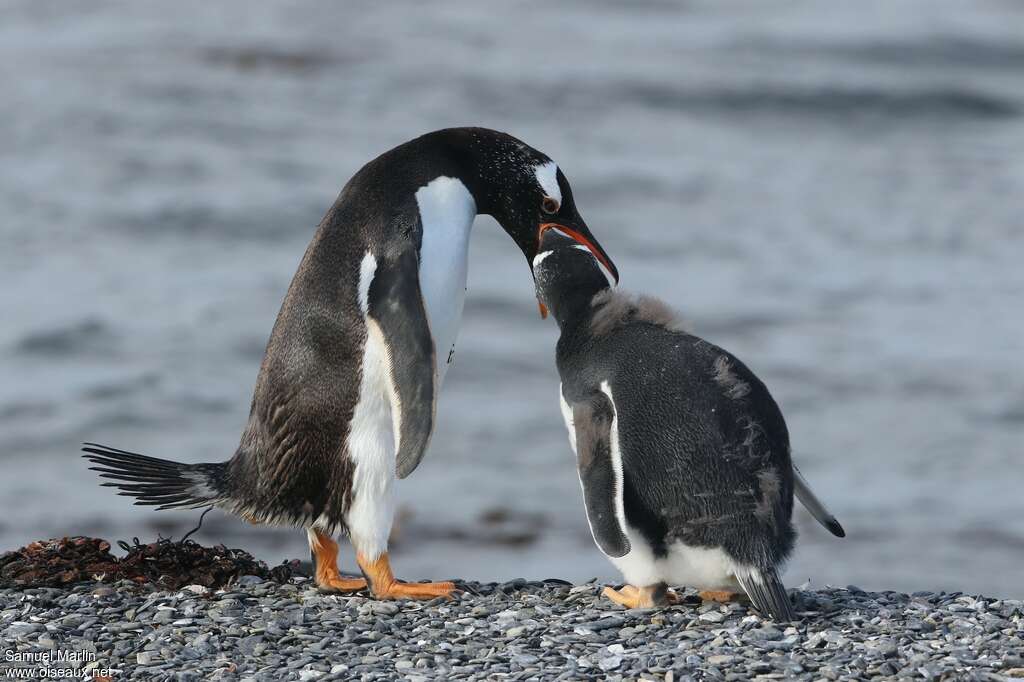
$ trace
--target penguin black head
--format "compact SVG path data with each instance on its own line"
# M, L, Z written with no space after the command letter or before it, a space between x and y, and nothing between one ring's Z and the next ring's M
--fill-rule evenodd
M570 315L580 310L589 308L593 297L601 291L609 288L610 283L596 258L589 249L563 234L556 227L545 231L541 239L539 251L533 260L533 271L539 303L551 310L560 325Z
M557 164L544 154L508 134L480 128L461 128L448 131L461 137L459 146L466 155L465 165L470 171L465 178L477 202L478 212L494 217L520 248L530 264L541 250L541 240L549 230L556 229L587 249L618 280L618 272L611 260L592 234L576 207L570 185Z

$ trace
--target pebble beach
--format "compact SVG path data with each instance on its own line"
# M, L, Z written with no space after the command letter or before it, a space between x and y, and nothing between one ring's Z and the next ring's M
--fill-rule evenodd
M66 588L0 589L0 676L19 668L54 677L58 668L105 679L178 680L721 680L784 679L791 680L912 679L1000 680L1024 677L1024 602L956 593L868 592L855 587L792 591L800 621L784 625L761 618L747 605L703 603L693 595L670 608L625 611L601 597L599 583L572 585L561 580L460 583L464 591L454 600L388 602L371 600L364 594L340 596L320 593L308 578L296 577L283 584L245 575L223 589L213 590L195 584L176 591L153 591L128 583L81 583Z

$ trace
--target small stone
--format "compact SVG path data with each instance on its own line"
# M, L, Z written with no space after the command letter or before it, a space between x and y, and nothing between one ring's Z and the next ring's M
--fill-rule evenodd
M31 623L20 621L15 621L6 628L6 633L8 637L22 637L45 630L43 626L35 623Z
M612 616L593 621L576 624L578 629L590 630L596 632L607 629L616 628L620 628L626 623L622 617Z
M528 582L523 578L516 578L505 583L500 586L500 590L506 594L510 594L519 590L525 586Z
M890 657L896 655L898 650L897 645L890 640L886 639L884 640L879 640L866 642L865 646L871 650L884 657Z
M725 615L718 611L710 611L700 615L699 619L703 621L708 622L716 623L721 622L725 619Z
M782 637L782 632L775 628L769 625L764 626L750 631L750 635L756 639L765 640L776 640Z

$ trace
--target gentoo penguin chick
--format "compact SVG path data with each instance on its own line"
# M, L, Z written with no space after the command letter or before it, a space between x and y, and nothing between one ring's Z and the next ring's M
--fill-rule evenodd
M109 484L142 504L167 509L214 505L255 523L298 526L306 529L321 589L346 593L368 587L379 598L432 598L453 592L453 583L402 583L393 576L387 551L395 507L395 480L409 475L421 461L432 433L439 390L452 357L465 297L470 230L478 213L493 216L531 263L543 232L553 227L571 234L614 272L614 267L577 211L568 181L552 159L508 134L480 128L456 128L432 132L396 147L366 164L351 178L321 222L290 285L272 331L256 383L249 418L233 456L226 462L187 464L86 443L86 456ZM334 535L348 533L365 580L340 576Z
M702 591L705 599L725 600L741 589L761 612L781 621L794 620L793 610L777 571L792 551L796 535L791 520L795 482L787 430L782 414L763 383L741 362L726 351L681 329L669 308L655 299L625 294L612 288L595 260L568 239L552 231L545 234L533 264L538 296L558 322L557 365L561 379L561 405L571 444L576 453L587 516L595 542L630 583L620 590L605 588L605 596L629 608L660 606L672 597L666 585L687 585Z

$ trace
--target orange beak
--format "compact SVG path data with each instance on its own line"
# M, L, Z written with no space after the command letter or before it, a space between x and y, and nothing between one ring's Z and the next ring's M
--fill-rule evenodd
M538 299L538 304L541 318L546 319L548 315L548 310L544 303Z
M556 229L573 239L581 245L588 249L592 254L613 276L617 285L619 280L619 276L616 268L602 248L598 245L588 236L577 230L558 223L551 222L540 224L538 232L538 245L545 231L549 229Z

